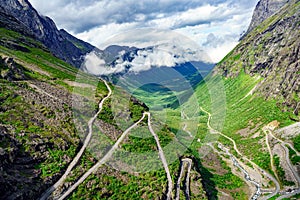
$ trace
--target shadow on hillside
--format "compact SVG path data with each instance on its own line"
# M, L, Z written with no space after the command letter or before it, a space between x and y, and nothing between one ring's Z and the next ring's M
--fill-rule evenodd
M193 160L193 164L195 169L201 176L201 182L203 186L203 188L206 193L207 198L210 200L217 200L218 198L218 190L216 189L216 185L214 181L213 180L213 174L207 169L203 166L200 158L199 157L199 152L195 151L188 147L183 142L179 141L178 140L179 143L185 147L186 147L187 151L186 153L189 155L192 155L192 157L188 156L189 157ZM178 129L170 128L170 132L171 131L174 133L178 133L179 130Z
M193 160L195 167L196 171L201 175L201 182L203 186L203 190L204 189L209 200L217 200L218 198L218 191L217 191L215 182L212 180L213 176L213 174L204 167L203 166L200 159L195 157L194 156Z

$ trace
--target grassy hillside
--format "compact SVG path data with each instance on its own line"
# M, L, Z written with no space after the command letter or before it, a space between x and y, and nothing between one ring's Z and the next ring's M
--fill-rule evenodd
M1 184L6 186L0 189L0 198L17 198L36 199L61 176L67 166L81 146L81 142L86 133L87 122L97 109L99 100L103 98L108 92L103 82L94 77L77 70L54 56L41 44L33 39L4 28L0 28L0 49L1 63L0 67L1 77L0 82L1 86L0 93L1 104L0 109L0 121L1 137L0 141L1 159L0 163L3 170L1 174ZM91 177L73 194L73 198L85 196L89 198L108 198L119 199L119 197L134 199L141 196L150 199L162 197L166 184L165 174L163 170L141 174L137 176L115 170L108 167L101 167L96 176ZM99 152L105 153L108 148L107 144L113 144L117 138L114 134L123 132L119 127L119 123L123 123L127 128L135 121L141 118L142 114L147 108L140 102L118 89L114 98L106 103L95 124L94 129L96 133L95 139L101 141L97 151L87 151L68 179L67 184L73 183L80 175L94 164L99 157ZM129 115L132 120L127 121L120 116L121 121L115 119L116 110L112 109L113 99L127 99L128 109L120 108L124 115ZM146 150L142 146L147 144L153 147L153 141L138 141L133 137L124 149L140 152ZM151 186L146 188L146 184Z
M299 60L296 52L299 47L299 2L293 1L288 4L277 14L268 19L244 38L238 46L231 52L217 65L212 73L196 88L195 93L199 106L212 114L211 123L212 128L218 130L234 140L237 144L237 147L241 153L262 168L273 174L270 162L270 156L265 141L265 134L262 128L271 122L277 121L280 125L276 128L286 127L300 120L296 107L299 102ZM209 142L219 141L228 148L237 157L242 159L233 149L233 144L229 139L219 135L211 134L206 130L207 126L207 114L198 109L195 105L195 98L192 98L180 108L172 112L179 117L182 109L186 112L188 116L200 116L196 138L200 139L200 143L194 141L189 148L192 154L196 157L201 158L198 153ZM288 141L298 149L299 136L296 135ZM281 178L284 177L283 171L276 156L274 165L277 165L277 173L281 174ZM293 162L296 166L298 157L290 150ZM208 166L204 166L207 170L215 176L216 170ZM214 179L213 179L218 188L223 186L228 189L229 185L220 184ZM284 179L280 181L282 185L287 185L292 184ZM176 122L170 122L170 127L176 127ZM250 166L252 165L246 162L244 163Z
M266 136L262 128L272 122L276 121L280 124L277 128L285 127L299 121L297 106L299 102L299 56L299 27L299 16L300 4L296 1L292 1L277 14L268 19L245 37L238 46L223 59L215 68L213 72L201 82L194 92L195 96L175 110L168 110L169 113L167 123L174 130L183 128L178 124L182 123L182 110L189 118L199 121L196 129L191 128L187 129L196 134L195 139L189 146L186 154L202 161L202 175L207 182L203 181L204 186L214 192L207 194L212 198L218 196L220 199L224 192L231 195L235 199L247 199L248 191L243 189L245 182L231 174L219 174L222 169L228 169L230 163L226 161L219 169L217 160L223 160L218 155L210 150L205 150L205 154L210 151L209 156L202 157L201 152L207 147L207 143L219 141L228 148L233 155L243 160L233 148L233 143L228 138L211 133L207 129L208 114L201 111L200 107L212 114L210 125L235 141L240 152L246 157L271 174L275 174L271 168L269 152L266 145ZM281 177L279 181L281 185L289 186L291 182L286 181L284 173L276 155L273 162L277 167L277 172ZM298 150L299 135L287 140ZM300 165L294 151L290 149L291 159L294 165ZM225 183L228 176L232 176L233 184ZM236 193L227 191L234 188ZM268 187L274 187L270 181ZM249 163L244 161L246 165L253 166ZM277 143L273 141L271 148ZM211 157L216 157L212 161Z

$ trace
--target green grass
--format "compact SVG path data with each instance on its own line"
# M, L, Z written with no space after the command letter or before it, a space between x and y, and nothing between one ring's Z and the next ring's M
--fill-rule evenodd
M50 153L48 158L42 163L36 166L36 168L41 170L41 178L45 178L50 177L62 172L62 170L66 168L67 164L65 160L65 156L69 156L67 157L72 158L75 156L75 146L71 146L67 151L58 150L54 150L48 149L49 153Z
M289 158L290 158L293 165L298 165L300 162L300 156L297 156L296 152L288 146L286 146L289 150Z
M255 77L251 77L242 72L237 78L230 78L219 80L220 85L223 82L226 98L221 99L225 102L213 102L210 98L213 96L222 96L213 94L210 96L211 91L215 90L214 88L210 89L208 86L213 84L217 79L213 77L208 79L207 83L204 83L197 88L196 93L200 105L213 114L212 122L212 126L237 141L239 149L249 157L255 159L258 164L268 168L266 164L267 156L260 155L262 147L258 142L263 137L255 138L257 139L250 138L251 135L246 138L236 133L238 131L249 126L250 122L254 124L261 124L260 128L265 125L275 120L279 121L282 127L292 124L293 122L290 118L291 113L287 112L282 112L281 108L278 107L276 100L265 100L263 97L255 95L256 96L249 95L247 98L246 96L262 79ZM213 103L225 107L226 110L216 109L212 113L212 108L214 107ZM224 126L219 126L224 122ZM233 146L229 142L228 145Z
M293 139L294 146L297 151L300 151L300 135L299 135L294 138Z
M238 177L233 174L232 174L231 170L224 161L220 159L221 164L223 169L227 170L228 172L224 175L220 175L216 174L212 175L215 177L213 179L217 186L218 187L222 189L227 189L231 190L243 187L244 185L244 183L242 179Z
M277 171L276 171L280 180L281 183L286 186L294 186L295 184L294 182L288 181L285 179L285 172L283 168L281 167L280 163L280 159L276 154L274 157L274 164L276 168Z
M162 191L164 191L166 187L166 178L164 170L160 170L158 171L141 174L138 176L134 176L129 174L125 172L121 172L119 176L128 177L123 179L119 179L111 174L111 170L109 170L108 174L104 174L100 176L92 175L81 185L78 188L70 197L70 199L133 199L139 199L143 197L147 199L154 199L162 196ZM91 186L87 187L87 183L93 183ZM88 188L89 192L86 192Z
M0 56L1 54L15 58L17 61L21 61L26 64L23 66L35 66L45 72L51 76L35 72L31 72L31 77L38 79L41 79L46 81L55 80L57 84L61 85L65 87L71 91L72 87L63 82L65 80L76 81L80 83L85 83L89 84L94 85L98 82L100 83L97 78L82 72L70 65L52 55L40 42L38 42L31 38L23 36L20 34L0 27L0 35L2 41L12 41L12 43L16 43L20 46L27 48L29 52L20 51L10 48L4 46L0 46ZM102 82L102 88L106 86Z
M38 136L46 140L51 144L51 148L44 149L48 152L48 157L40 161L35 167L41 171L40 179L48 179L51 177L58 176L67 168L66 156L70 159L74 157L78 144L79 139L78 134L84 135L84 133L79 133L76 129L74 122L69 116L61 120L59 125L54 126L43 121L44 120L52 120L57 121L58 113L63 112L67 113L72 109L72 105L64 104L60 110L52 110L48 105L26 102L25 98L14 93L14 91L22 90L34 92L25 82L13 83L1 79L0 97L1 101L0 123L14 126L16 133L22 135L25 131L25 135L17 138L24 143L24 151L36 156L33 147L30 142L32 136ZM63 87L67 92L76 94L87 98L91 108L97 110L99 101L107 95L108 91L103 82L94 77L81 72L55 57L38 42L30 38L25 37L17 33L0 28L1 40L15 41L19 41L17 44L29 50L25 52L8 48L4 46L0 46L0 56L6 56L13 57L16 62L22 64L26 69L25 73L31 80L44 82L55 87L58 85ZM101 174L100 177L91 176L86 182L90 180L95 181L95 183L88 193L84 183L81 185L71 198L79 199L91 197L101 199L105 198L116 199L137 199L143 196L149 199L153 199L159 196L162 196L167 184L166 174L161 165L160 160L154 164L158 170L149 172L136 176L121 172L116 172L112 174ZM105 102L103 109L99 116L100 119L109 124L114 125L118 128L115 118L116 111L128 112L131 120L129 123L124 117L119 120L127 127L141 118L143 113L149 109L123 92L118 93L118 89L111 86L116 96ZM154 152L156 160L158 158L157 153L156 144L152 136L148 139L140 141L138 137L130 136L129 143L123 147L128 151L140 153L150 149ZM166 126L163 130L156 130L163 147L169 144L173 136ZM92 155L96 156L97 151L90 154L85 154L82 158L80 166L85 169L89 168L94 164L90 160ZM96 90L86 87L76 86L74 87L66 83L66 81L75 81L93 86ZM115 142L102 135L96 126L92 128L102 136L98 139L103 139L111 145ZM82 173L78 168L74 177L69 177L69 181L73 181ZM87 120L86 116L81 115L85 113L79 113L78 118L83 122ZM35 117L41 115L39 119L43 125L30 120ZM180 164L176 163L169 166L174 171L178 169ZM106 146L101 146L100 149L105 150ZM61 149L62 144L68 148ZM114 102L117 99L125 102ZM33 69L40 69L34 72ZM100 190L107 189L107 192ZM122 175L124 179L118 177ZM128 183L123 181L128 179ZM1 146L6 147L3 143Z
M240 75L236 78L230 78L214 77L210 76L195 89L196 101L192 98L182 106L187 114L194 119L185 121L196 135L196 139L188 147L189 151L182 154L201 160L198 150L203 144L196 141L219 140L227 146L232 147L232 143L225 138L207 134L207 115L195 108L195 104L199 104L213 115L211 126L238 141L238 146L244 154L264 169L270 170L269 162L270 158L267 152L262 151L263 144L259 143L263 136L254 139L236 134L238 130L248 127L251 122L255 124L262 123L261 127L274 120L278 120L282 127L294 123L290 118L292 114L281 110L277 105L277 100L266 100L258 95L246 97L250 90L263 79L256 77L252 77L239 70L241 66L241 54L233 55L233 50L221 62L233 67ZM1 40L12 41L25 48L28 52L20 51L0 46L0 53L22 61L29 70L31 65L36 66L50 76L36 72L26 71L27 75L33 79L63 86L66 90L87 97L91 97L96 111L98 107L97 103L108 93L106 86L95 78L84 73L55 57L38 42L14 32L0 28ZM136 176L123 172L117 172L124 177L120 179L116 173L96 175L91 176L72 194L71 199L138 199L142 197L152 199L161 196L166 187L166 176L164 170L153 171ZM1 80L1 90L0 94L1 106L5 112L0 112L0 123L7 124L14 124L17 134L25 130L29 133L39 133L44 137L54 137L50 140L55 143L54 150L48 148L49 157L36 167L42 171L42 179L60 173L67 166L63 156L73 157L75 153L75 148L73 144L65 151L58 149L60 137L66 137L59 127L46 126L41 128L36 124L24 119L30 119L33 115L30 109L21 97L14 94L14 90L19 89L20 86ZM143 112L148 110L138 102L134 102L133 99L114 88L115 99L111 99L105 102L103 109L98 118L117 127L120 123L128 126L140 119ZM186 134L182 130L180 108L153 112L153 121L155 125L155 120L165 122L166 126L157 131L162 146L166 147L176 135L183 144L188 144L184 138ZM143 153L156 150L155 140L150 135L146 127L138 127L132 131L127 142L122 144L123 150L135 153ZM245 183L231 172L230 168L221 160L222 167L228 171L225 175L210 174L213 170L203 169L203 177L211 180L211 190L216 187L232 191L243 187ZM183 94L169 91L162 93L158 91L147 91L148 87L134 91L136 95L150 105L168 105L175 101L175 96ZM49 119L55 119L56 115L54 111L41 104L34 107L44 116ZM79 87L73 87L67 84L66 80L89 84L96 87L96 93L91 89ZM125 118L114 119L118 110L128 114L131 119L130 123ZM245 199L245 195L242 191L230 193L236 199ZM75 133L73 124L67 120L62 125L70 131ZM300 152L300 136L293 140L296 149ZM176 172L180 164L175 162L170 164L171 171ZM300 158L290 151L293 164L298 163ZM88 157L83 157L83 161L90 168L93 163L88 161ZM248 54L254 64L254 49ZM136 137L140 134L150 136L145 138ZM256 30L258 32L265 28L266 24ZM166 119L162 119L162 112L166 112ZM31 151L30 146L26 146L25 151ZM155 162L154 165L161 166L160 162ZM87 193L87 185L90 181L90 187ZM276 19L271 18L269 24ZM117 152L124 156L124 152ZM134 159L127 162L134 162Z

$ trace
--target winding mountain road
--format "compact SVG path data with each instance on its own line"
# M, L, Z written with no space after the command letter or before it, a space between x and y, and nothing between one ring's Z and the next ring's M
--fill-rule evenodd
M99 161L90 169L73 185L58 199L62 200L69 196L74 190L88 178L91 174L96 172L100 166L101 166L107 162L112 156L121 143L133 128L135 128L138 124L142 122L147 115L148 117L148 126L149 130L153 136L155 138L158 149L159 156L162 162L167 175L168 180L168 184L167 199L170 200L172 199L172 193L173 185L171 176L165 156L162 148L160 144L158 136L157 136L152 127L151 122L151 115L149 112L145 112L140 120L134 124L125 131L123 133L117 141L104 157Z
M181 160L181 164L180 173L177 181L176 188L176 193L175 200L179 200L180 198L180 185L182 177L184 173L184 169L186 165L184 164L187 164L187 172L185 180L185 193L186 199L190 199L190 175L192 164L192 160L188 158L185 158Z
M266 128L262 130L265 132L266 136L270 135L276 140L280 142L282 144L280 144L283 149L284 149L285 159L294 177L297 187L299 187L300 185L300 177L298 173L297 173L290 160L289 155L289 149L284 145L288 145L290 143L287 143L281 140L274 136L274 133L273 135L272 130L267 127ZM296 152L297 154L297 151Z
M91 174L96 172L100 166L101 166L107 162L112 156L115 151L131 130L132 129L136 127L145 117L145 116L149 114L150 113L144 113L141 119L126 130L123 133L117 141L104 157L99 161L83 175L80 179L65 192L59 199L60 200L62 200L69 196L76 188L88 178Z
M289 158L289 152L288 148L284 145L281 144L282 148L283 147L285 151L285 158L289 167L292 172L296 182L297 187L300 187L300 179L299 175L296 171L292 164L291 163L291 162Z
M63 176L52 186L44 193L40 199L41 200L46 200L60 185L64 183L65 180L74 167L78 162L82 156L88 145L89 144L93 134L93 130L92 127L95 120L101 112L103 107L104 102L112 95L112 91L110 87L106 81L104 80L102 80L105 84L109 92L106 97L101 100L99 104L99 109L97 113L89 120L88 125L88 134L85 139L83 145L80 150L72 161L69 165Z
M261 168L256 164L244 156L238 149L235 141L231 138L216 130L212 128L210 124L211 118L212 117L210 113L205 110L201 107L200 108L201 110L208 115L208 118L207 125L210 130L212 134L218 134L226 138L232 142L233 144L234 149L242 158L250 163L254 167L259 170L262 174L270 179L275 185L275 187L276 187L274 192L262 199L267 199L271 198L279 193L280 189L280 185L278 181L270 174Z
M187 124L184 124L184 126L182 130L188 133L188 134L192 139L193 137L193 136L191 132L187 130L187 126L188 128Z
M229 156L234 166L238 168L244 175L245 180L249 182L255 186L256 187L256 191L254 195L251 198L251 200L256 200L261 196L262 192L260 184L251 178L250 175L239 162L238 159L233 156L229 151L229 149L225 148L219 141L218 143L218 148L227 153L225 154L228 156ZM219 152L219 151L215 149L213 145L210 142L209 146L217 153L221 156L223 155Z
M182 130L188 133L188 134L192 139L193 137L193 136L191 132L187 130L187 128L188 126L186 122L185 122ZM189 120L189 118L185 113L184 111L181 111L181 117L182 119L186 119Z
M168 183L167 200L173 199L172 198L173 182L171 176L168 166L168 164L163 151L162 147L161 147L159 139L157 135L154 131L151 124L151 115L150 113L146 113L148 116L148 126L149 130L153 136L156 142L159 154L159 156L163 164L163 166L165 170L167 175Z
M176 189L175 187L176 191L175 196L175 200L179 200L180 196L180 185L181 181L184 171L184 163L181 161L180 173L176 184Z
M299 156L300 156L300 153L295 149L293 145L289 143L282 140L275 136L271 130L269 130L269 134L274 138L283 144L289 146L295 153L296 151L296 155ZM300 126L299 124L300 124L300 123L298 124L295 125Z
M289 149L284 145L288 145L290 143L287 143L281 140L274 136L274 135L270 129L267 128L263 131L267 134L265 135L269 135L271 136L276 140L280 142L282 144L280 144L283 149L284 149L285 153L285 158L290 169L293 174L294 177L296 182L297 187L300 187L300 177L298 173L296 171L291 163L289 156ZM297 154L297 151L296 152Z

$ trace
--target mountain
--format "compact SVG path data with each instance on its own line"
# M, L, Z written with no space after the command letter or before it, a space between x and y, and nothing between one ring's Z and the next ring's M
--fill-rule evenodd
M164 199L166 195L167 177L158 154L156 141L149 131L148 124L148 118L162 147L174 155L167 154L175 160L170 162L173 177L177 176L177 169L180 170L180 161L178 155L182 155L185 149L179 142L180 138L168 145L175 136L168 125L163 123L154 112L150 122L150 114L144 114L150 109L145 105L120 88L81 71L64 62L56 57L19 22L11 16L4 15L7 26L0 26L0 153L0 199L39 199L62 177L83 147L88 134L92 131L92 137L87 149L84 150L77 163L60 186L51 194L50 199L60 197L86 172L105 156L111 159L101 166L68 197L72 199L106 199L110 198L123 199ZM201 181L201 165L198 159L197 164L191 169L194 191L193 198L198 199L206 198ZM120 138L124 139L117 148L113 156L108 153ZM124 134L129 127L134 129L124 138ZM171 117L180 119L180 114L176 114ZM113 89L113 96L109 96L109 89ZM186 137L185 133L180 133L181 137ZM88 127L92 120L92 128ZM142 120L141 116L148 117ZM132 125L139 123L136 127Z
M282 9L278 10L276 14L272 16L259 25L243 39L239 45L221 62L216 67L215 72L218 72L222 74L226 77L236 77L242 72L253 77L257 75L263 78L263 79L255 88L253 92L263 95L266 99L276 99L284 107L298 115L300 108L299 102L300 82L300 77L299 73L300 69L299 61L300 55L299 51L300 49L300 24L299 26L300 16L299 1L297 2L292 1L284 5Z
M0 23L1 27L3 27L10 30L15 30L17 32L22 33L22 34L27 36L34 37L34 35L33 31L24 25L19 22L16 18L11 15L7 14L2 8L0 11Z
M187 100L193 92L193 90L204 77L210 73L214 66L214 64L201 61L192 61L193 58L185 57L185 54L193 55L193 52L185 51L178 51L176 46L173 44L170 48L168 44L161 49L160 45L141 48L113 45L107 47L99 57L104 60L106 70L112 72L101 76L109 77L113 84L118 84L151 107L161 108L170 107L175 107ZM171 49L170 52L164 49ZM86 67L85 71L89 71ZM165 57L160 56L165 54Z
M83 41L76 38L68 33L64 30L58 30L55 24L49 17L41 16L32 6L28 0L1 0L0 8L1 12L11 16L18 20L26 29L31 31L37 39L45 45L54 55L70 64L79 68L84 60L83 56L95 49L95 47Z
M300 86L300 48L300 1L289 1L247 34L233 50L219 63L215 67L213 71L195 90L195 94L201 107L200 116L207 117L209 132L209 137L217 137L207 139L209 145L224 162L234 164L229 168L233 171L242 170L243 174L234 173L250 184L247 198L240 197L239 199L271 199L276 198L285 199L299 199L300 169L300 148L299 144L300 138L299 124ZM186 112L195 110L194 99L190 99L184 106ZM211 171L219 170L211 164L207 169ZM229 194L220 188L223 184L218 184L218 190ZM267 13L261 13L261 18L265 17ZM204 187L209 184L204 182Z
M154 67L146 71L142 71L138 73L129 73L114 75L109 76L113 83L120 86L125 89L139 99L145 103L149 107L153 109L161 109L170 107L175 108L182 104L192 95L198 83L202 81L204 77L208 75L212 70L214 65L201 62L188 62L172 67Z
M53 55L36 37L30 29L11 15L0 11L0 103L0 199L39 199L41 195L61 177L65 170L81 147L87 132L87 119L95 115L99 106L99 101L108 95L108 86L96 77L82 72ZM99 128L104 135L102 139L94 137L92 144L96 145L99 152L106 152L110 142L114 142L121 132L115 121L112 109L112 100L103 104L103 111L95 120L94 128L100 133ZM122 116L121 120L124 124L129 124L140 118L147 109L146 105L121 90L115 89L116 99L124 99L126 104L117 102L122 111L114 110L114 114ZM77 172L72 173L73 178L67 181L71 184L90 166L96 162L96 158L92 156L93 148L91 147L84 154L82 159L75 168ZM99 177L112 177L115 173L121 179L126 179L130 176L122 174L115 170L102 168ZM104 180L100 184L110 184ZM99 144L95 140L104 142ZM70 40L75 38L69 37ZM159 190L158 186L155 190Z
M138 50L138 48L134 47L123 46L115 45L111 45L107 47L104 50L104 52L110 60L105 61L108 63L115 61L118 56L120 56L121 53L124 54Z
M254 29L265 20L278 11L287 3L291 0L260 0L256 6L256 7L253 14L252 20L248 29L247 33L251 32Z

